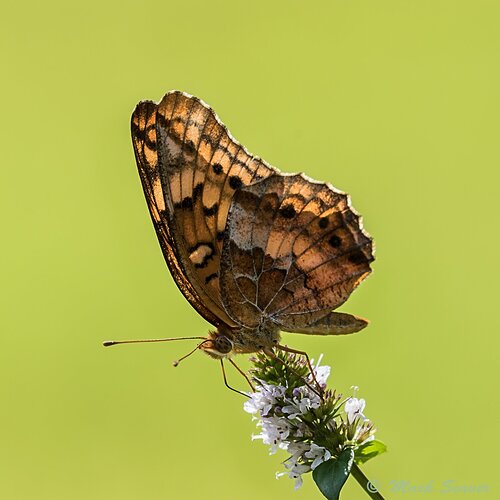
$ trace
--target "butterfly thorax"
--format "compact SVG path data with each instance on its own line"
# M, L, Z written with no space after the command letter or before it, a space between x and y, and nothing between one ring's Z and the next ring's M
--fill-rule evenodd
M221 359L229 356L233 354L245 354L263 351L268 351L278 344L280 340L280 335L278 327L271 323L263 323L254 329L242 328L238 329L230 328L224 326L215 331L210 331L206 340L199 347L210 356L216 359Z

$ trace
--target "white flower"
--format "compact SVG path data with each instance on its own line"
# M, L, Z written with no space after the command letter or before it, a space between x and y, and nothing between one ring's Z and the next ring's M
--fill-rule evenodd
M314 443L311 443L310 450L304 453L305 456L310 459L313 459L313 462L311 464L311 469L314 470L317 466L331 458L331 454L330 451L323 447L319 446Z
M290 434L291 427L286 419L278 417L268 417L261 420L260 424L262 431L260 434L252 436L252 439L262 439L263 443L271 446L270 450L270 454L275 454L278 448L282 448L286 449L287 446L284 442Z
M293 419L305 413L311 409L320 407L321 401L319 396L313 395L310 397L306 397L296 396L291 400L289 405L283 406L282 411L284 414L288 414L288 419ZM298 390L296 389L294 392Z
M292 479L295 479L295 483L294 487L295 491L301 487L303 483L302 474L311 470L308 466L297 466L293 469L288 472L282 472L276 473L276 480L285 475ZM308 470L302 470L306 468Z
M302 442L290 442L286 451L292 455L284 462L284 465L289 471L277 474L277 478L287 474L289 478L295 479L295 484L294 489L300 488L302 484L302 474L306 473L311 471L311 466L307 464L301 463L301 460L304 456L311 448L310 444Z
M260 413L261 416L266 416L277 402L278 398L283 398L286 389L282 386L277 386L260 382L262 384L257 386L257 391L249 394L249 399L244 404L244 410L249 413L254 414Z
M321 387L326 387L327 383L327 380L330 374L331 370L330 366L326 365L315 368L315 372L316 380Z
M315 367L314 365L314 371L316 380L318 384L322 387L326 387L328 378L331 372L330 366L326 365L320 366L321 361L323 357L323 354L321 354L318 359ZM309 378L312 382L312 376L309 376Z
M295 464L290 467L290 471L288 473L289 478L295 479L295 483L294 488L295 490L299 489L302 485L303 481L302 474L310 472L311 468L307 465L301 464Z
M312 443L311 444L302 442L290 442L285 450L291 455L284 463L284 465L289 471L276 474L277 478L287 474L289 478L295 479L295 489L299 489L302 484L302 475L313 470L323 462L331 458L331 453L325 448ZM312 460L312 464L306 463L302 463L305 461L310 462Z
M349 424L352 424L356 418L356 417L360 416L363 420L367 420L366 419L362 412L365 407L365 400L356 398L352 397L346 401L345 406L345 410L348 420Z
M303 480L301 475L298 475L298 476L291 473L290 472L290 477L292 478L296 478L294 488L295 490L299 489L302 485L303 484Z
M289 442L287 449L291 456L285 461L285 466L289 468L292 466L287 466L286 464L297 464L297 462L301 456L310 450L311 445L307 443L298 441L300 442Z
M292 399L285 399L289 404L282 407L282 413L287 414L289 419L294 419L301 415L306 413L311 409L319 408L321 404L321 398L308 387L303 385L302 387L293 389L293 395Z

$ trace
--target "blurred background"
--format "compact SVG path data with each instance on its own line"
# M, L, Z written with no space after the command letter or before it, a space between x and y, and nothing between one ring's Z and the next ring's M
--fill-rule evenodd
M388 498L439 498L451 488L448 498L463 498L471 488L479 498L498 498L497 434L498 270L499 101L500 5L492 0L405 0L296 2L117 1L72 3L51 0L4 5L0 25L2 51L1 187L2 239L1 251L0 374L1 398L0 498L11 499L141 499L192 498L227 499L322 498L309 476L295 494L292 480L274 478L285 455L270 456L262 443L251 441L254 424L242 408L243 399L224 388L218 364L198 352L176 370L170 363L190 349L190 342L101 348L104 339L204 335L210 327L186 302L169 276L148 214L134 160L129 131L130 114L139 99L159 99L172 88L198 95L214 108L236 138L248 148L285 172L303 171L350 193L378 247L373 274L341 309L371 319L370 328L346 339L285 335L285 342L333 365L331 384L347 395L354 383L389 452L363 467ZM353 479L349 479L343 498L367 498ZM231 371L232 384L244 388L243 378Z

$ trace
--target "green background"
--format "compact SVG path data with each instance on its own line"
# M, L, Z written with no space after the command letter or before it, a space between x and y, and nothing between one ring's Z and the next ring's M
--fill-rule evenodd
M218 365L200 353L173 370L171 361L188 351L191 342L102 349L103 339L205 334L209 327L179 294L166 268L146 209L131 146L128 121L135 103L142 99L157 99L174 87L197 95L214 107L238 141L285 172L303 171L350 193L378 247L374 272L342 309L371 319L372 325L361 334L345 338L320 338L286 334L285 342L333 364L332 385L347 393L355 383L367 402L366 412L391 451L363 467L389 498L442 498L443 483L490 489L473 497L498 499L497 362L499 323L497 315L500 73L500 5L494 0L402 0L310 2L132 1L70 3L54 1L3 5L0 28L2 62L1 169L2 256L0 381L1 387L0 497L7 499L180 499L321 498L308 475L302 489L294 494L292 481L273 478L285 455L269 456L263 444L249 440L255 426L242 408L243 399L224 389ZM349 479L343 498L367 498L353 479ZM231 372L232 383L244 387L242 378ZM394 491L406 481L406 493ZM455 492L446 498L470 497Z

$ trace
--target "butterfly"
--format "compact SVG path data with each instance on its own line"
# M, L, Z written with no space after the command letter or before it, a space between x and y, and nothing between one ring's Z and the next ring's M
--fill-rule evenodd
M352 292L370 272L370 264L373 260L372 239L364 230L360 216L351 206L349 196L326 183L315 181L303 174L284 174L261 159L252 155L234 138L212 109L198 98L180 91L170 91L160 102L142 101L136 107L130 120L135 156L146 200L164 257L177 286L196 311L215 327L198 347L214 358L222 360L234 353L271 352L280 343L280 331L321 335L347 334L359 331L367 325L367 321L353 315L333 311L346 301Z

